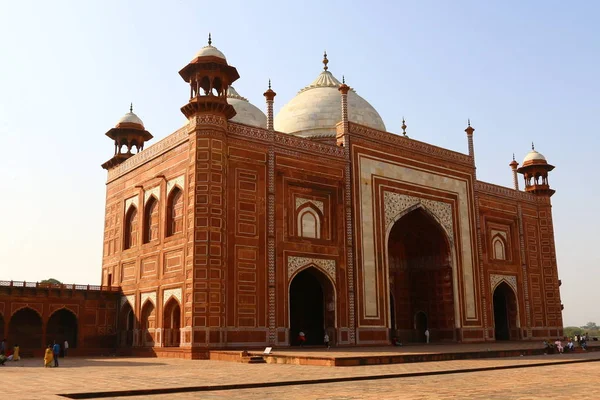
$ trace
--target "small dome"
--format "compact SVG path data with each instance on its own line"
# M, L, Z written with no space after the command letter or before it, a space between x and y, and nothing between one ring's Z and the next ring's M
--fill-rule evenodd
M122 126L120 125L127 124L133 124L138 125L142 128L140 129L145 129L144 126L143 121L132 111L132 107L130 107L130 112L129 112L119 119L116 126L118 128Z
M241 96L231 85L228 89L227 99L228 103L234 107L236 114L230 121L267 129L267 117L260 109L249 102L246 98Z
M531 150L526 156L523 161L522 165L523 165L528 162L531 163L538 163L542 162L546 163L547 161L545 157L540 153L534 150Z
M226 58L224 54L219 50L211 45L207 45L198 51L194 58L201 57L205 57L209 56L216 57L220 58L226 61Z
M274 123L275 130L304 137L321 136L335 136L337 122L341 122L341 96L338 90L342 83L325 69L312 83L303 89L290 101L282 108L275 118ZM377 111L364 99L357 94L353 89L348 92L348 118L352 122L370 127L382 131L386 130L384 123Z

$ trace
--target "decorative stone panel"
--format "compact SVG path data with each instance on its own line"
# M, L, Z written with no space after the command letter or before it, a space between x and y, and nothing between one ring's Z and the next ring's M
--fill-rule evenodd
M137 195L134 196L125 200L125 212L127 212L130 206L133 205L137 208L138 208L139 202L139 196Z
M178 300L181 305L182 301L182 292L181 288L174 288L170 289L167 289L163 291L163 307L167 302L170 298L172 296Z
M316 200L312 199L308 199L299 197L296 197L295 202L295 204L296 210L304 204L309 203L313 204L316 207L320 210L323 215L324 213L324 203L321 201Z
M155 196L157 200L160 200L160 186L157 186L153 188L146 191L145 190L144 197L144 203L145 205L151 196Z
M329 259L312 258L304 257L288 256L288 279L297 271L303 267L309 265L314 265L320 268L324 272L331 278L333 282L336 282L336 264L335 260Z
M407 210L413 207L422 207L435 217L442 225L451 243L454 242L452 208L450 204L443 202L420 198L392 192L384 192L384 199L385 225L388 231L392 224L398 220L401 215Z
M152 292L142 293L141 295L140 304L143 306L145 304L146 300L150 300L156 307L156 292L154 291Z
M167 195L169 194L173 187L178 186L183 190L184 188L184 174L180 176L175 178L168 181L167 184Z
M121 308L125 305L128 301L133 310L135 310L135 294L131 294L129 295L124 295L121 297L120 304L120 308Z
M517 287L517 281L516 276L512 275L508 275L490 274L490 281L491 293L493 293L495 289L501 282L505 282L513 289L515 294L518 294Z

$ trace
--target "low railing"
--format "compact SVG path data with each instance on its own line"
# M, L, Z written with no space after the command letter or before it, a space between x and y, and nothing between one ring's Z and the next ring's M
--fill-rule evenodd
M46 283L38 282L16 281L0 281L0 287L14 287L37 288L46 288L66 290L76 290L99 291L103 291L118 292L121 290L119 286L86 285L74 284L64 284Z

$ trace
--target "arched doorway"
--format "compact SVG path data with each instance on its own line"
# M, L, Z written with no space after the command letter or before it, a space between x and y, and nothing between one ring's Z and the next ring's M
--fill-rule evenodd
M132 308L129 302L125 302L120 312L119 324L120 336L120 343L122 347L132 347L133 345L134 328L135 316Z
M164 320L163 324L164 330L164 347L180 347L180 337L181 315L179 304L175 298L171 298L166 304L164 310Z
M155 308L154 304L150 301L146 301L142 308L141 329L142 334L141 344L144 346L154 346L155 338L156 321L155 320Z
M454 326L454 297L452 279L451 252L446 234L442 227L428 212L421 208L416 208L395 222L388 235L388 255L389 277L391 295L390 314L393 310L398 337L404 342L425 342L424 331L429 328L431 341L449 341L456 340Z
M69 348L77 348L77 341L78 325L77 318L73 312L64 308L54 312L49 319L46 326L46 340L50 343L56 342L61 345L62 349L65 340L68 341Z
M306 340L305 345L322 345L326 329L332 343L335 338L335 297L334 288L331 282L321 271L314 267L310 267L297 273L290 284L289 295L290 330L290 345L299 345L298 335L301 330L305 333Z
M518 332L517 320L518 316L516 296L510 286L505 282L501 282L495 289L493 295L494 319L495 340L518 340L519 333Z
M42 323L42 318L37 312L30 308L26 307L19 310L12 315L9 324L8 341L11 346L18 344L22 350L32 350L43 349L47 344L42 343L43 334Z

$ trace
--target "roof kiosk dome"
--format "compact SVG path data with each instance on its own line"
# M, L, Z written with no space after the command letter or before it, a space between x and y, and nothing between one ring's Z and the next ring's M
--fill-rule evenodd
M242 96L235 90L233 86L228 87L227 99L228 103L234 107L236 114L231 120L231 121L244 124L267 129L267 117L260 109L251 103L246 98Z
M222 59L226 62L226 58L224 54L219 50L216 47L212 46L212 42L211 35L209 32L209 37L208 44L209 45L205 46L198 51L194 57L194 59L200 57L217 57Z
M115 127L118 128L137 128L143 130L145 129L143 122L132 110L132 104L130 107L130 111L120 118Z
M540 153L536 151L533 142L532 144L532 148L530 152L526 155L523 161L522 166L525 166L535 164L547 164L547 161L545 157Z
M284 106L274 119L275 130L303 137L328 136L335 136L337 122L341 122L341 101L338 89L342 83L329 72L327 66L328 60L325 52L323 62L324 68L315 81L298 92L298 94ZM352 122L370 127L379 130L386 131L385 124L376 110L364 99L351 89L348 94L348 119Z

